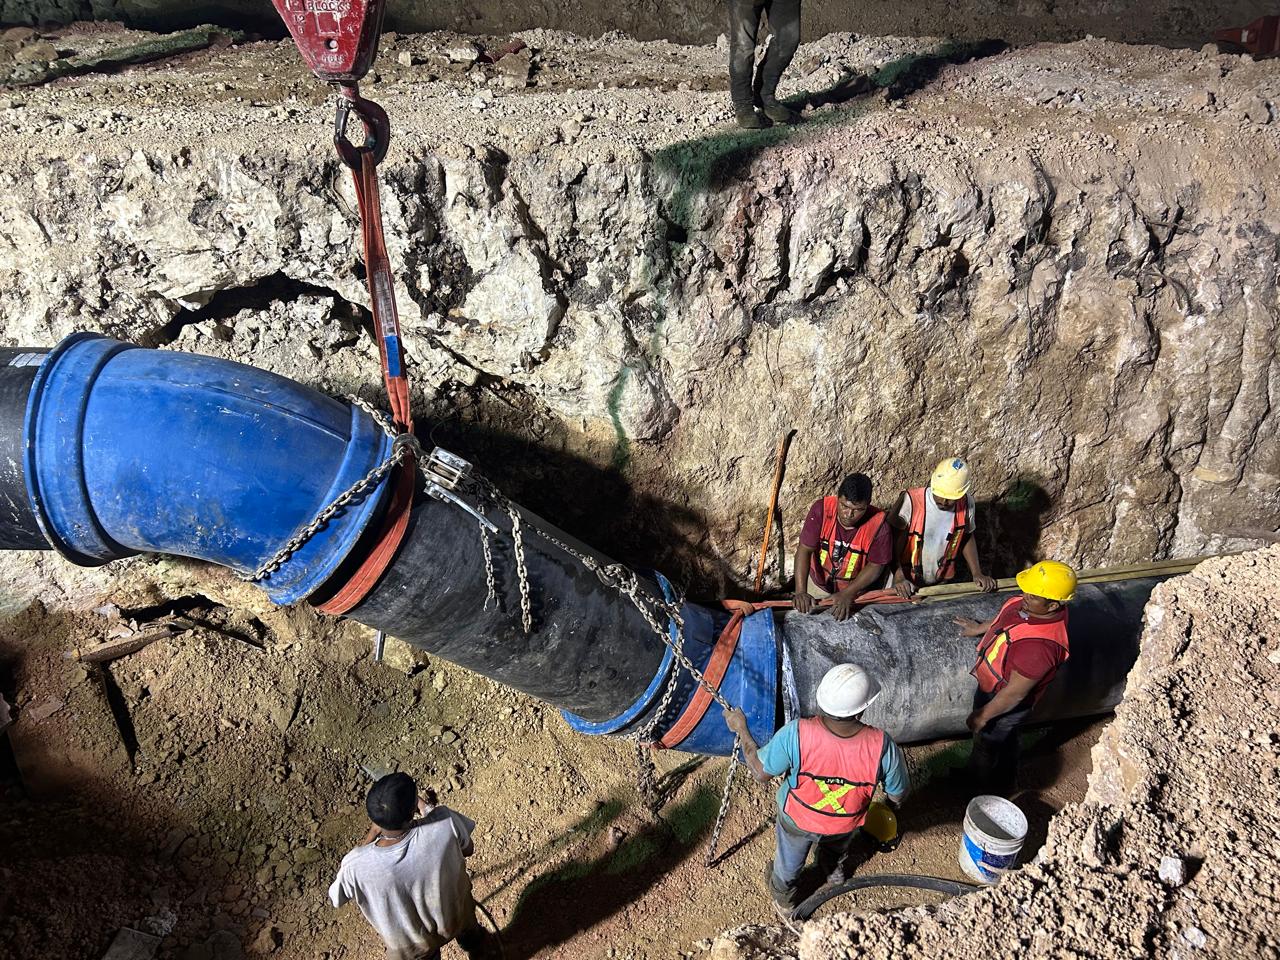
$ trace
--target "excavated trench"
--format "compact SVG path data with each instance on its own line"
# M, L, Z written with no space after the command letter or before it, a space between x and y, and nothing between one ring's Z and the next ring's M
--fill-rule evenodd
M528 76L446 63L451 37L393 38L372 92L396 121L384 195L418 407L433 441L466 454L515 498L606 553L655 566L707 598L740 592L749 579L778 437L796 428L768 583L780 587L805 506L852 468L870 472L884 501L948 452L964 452L978 473L980 542L1002 573L1042 553L1093 566L1251 548L1280 524L1280 452L1275 414L1280 220L1266 175L1280 157L1280 66L1229 56L1087 42L999 51L914 39L830 37L802 48L788 93L822 103L802 128L747 134L728 128L716 49L574 38L535 30ZM69 828L57 863L20 830L7 850L3 937L22 955L100 956L117 926L149 927L171 956L360 956L374 948L358 919L323 907L323 886L338 856L360 834L358 803L369 775L399 764L439 783L462 810L509 803L485 825L476 872L523 955L664 957L709 948L714 956L815 956L862 950L933 956L991 955L1017 936L1032 953L1268 955L1277 891L1258 860L1274 843L1275 808L1255 788L1274 779L1275 551L1224 561L1160 589L1119 723L1048 734L1029 766L1033 828L1049 838L1041 860L998 889L946 906L821 919L801 936L747 926L708 945L717 931L769 916L758 877L770 853L765 792L744 790L725 831L743 847L710 875L699 864L722 768L661 757L667 803L657 820L637 805L622 745L577 737L543 706L443 663L395 650L402 673L370 661L365 631L269 603L255 590L204 564L146 558L91 570L32 554L4 558L6 695L19 709L10 732L17 770L45 801L12 798L11 826L33 825L49 802ZM285 46L251 44L193 54L180 63L26 89L0 107L13 145L0 169L0 332L7 344L48 344L76 329L253 363L332 393L378 394L347 181L327 150L329 109ZM60 656L197 594L210 602L208 623L89 672ZM924 794L908 840L883 869L941 873L953 860L960 798ZM78 909L53 924L37 892L64 883ZM944 744L912 754L921 773L959 761ZM1163 856L1183 862L1186 887L1156 878ZM1225 622L1244 657L1215 643ZM866 896L858 910L914 902Z

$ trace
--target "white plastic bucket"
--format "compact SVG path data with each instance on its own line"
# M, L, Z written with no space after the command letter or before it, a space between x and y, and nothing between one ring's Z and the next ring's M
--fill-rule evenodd
M985 884L996 884L1004 874L1014 867L1028 829L1026 817L1015 804L998 796L981 795L971 800L966 809L958 861L964 872L978 882Z

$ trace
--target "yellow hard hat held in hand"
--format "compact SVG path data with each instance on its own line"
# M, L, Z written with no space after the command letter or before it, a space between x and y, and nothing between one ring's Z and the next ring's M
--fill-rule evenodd
M1016 576L1017 585L1024 593L1054 601L1067 602L1073 600L1077 584L1077 576L1074 570L1067 564L1052 560L1043 560L1020 572Z
M870 804L861 829L877 842L879 852L890 852L898 846L900 839L896 814L887 804L876 801Z

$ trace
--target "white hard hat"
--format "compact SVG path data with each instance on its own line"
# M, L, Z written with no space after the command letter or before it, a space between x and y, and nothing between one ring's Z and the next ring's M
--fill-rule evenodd
M827 671L817 688L816 699L818 707L827 715L834 718L847 718L860 713L872 704L882 692L878 682L860 666L853 664L840 664Z

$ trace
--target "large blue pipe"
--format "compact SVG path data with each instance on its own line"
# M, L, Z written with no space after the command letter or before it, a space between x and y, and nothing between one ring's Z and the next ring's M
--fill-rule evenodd
M363 411L275 375L229 361L137 347L89 334L75 334L49 352L0 350L0 449L22 450L21 463L0 472L0 548L31 548L40 538L77 565L99 564L140 552L169 553L212 561L245 574L255 571L334 499L388 455L392 442ZM611 561L519 507L533 629L522 627L521 588L511 522L503 510L488 510L496 603L490 602L478 522L466 511L419 490L404 541L386 572L350 617L558 706L572 727L587 734L662 736L686 711L696 691L691 677L676 669L671 651L625 596L582 563L584 556L603 568ZM973 642L955 638L951 616L987 616L994 599L980 596L943 605L864 611L848 622L765 611L746 618L719 690L746 711L753 734L762 742L790 715L812 711L812 690L825 667L845 659L870 665L887 685L871 719L905 740L961 734L973 683L966 672ZM1104 710L1115 704L1136 651L1142 605L1156 580L1130 582L1120 603L1112 593L1082 593L1086 631L1073 631L1073 663L1087 663L1044 719ZM390 493L385 480L359 498L260 583L274 602L323 601L364 555ZM729 614L686 602L681 606L683 651L699 669L706 669ZM681 751L725 755L733 741L713 705L677 746ZM649 595L671 594L667 582L655 573L638 584Z
M250 574L342 491L356 482L386 456L392 443L366 413L271 373L213 358L145 349L90 334L75 334L62 341L41 363L26 401L24 470L32 512L50 545L77 565L98 565L144 551L202 558ZM368 524L380 501L373 495L338 517L261 584L273 601L284 604L307 597L335 571Z

